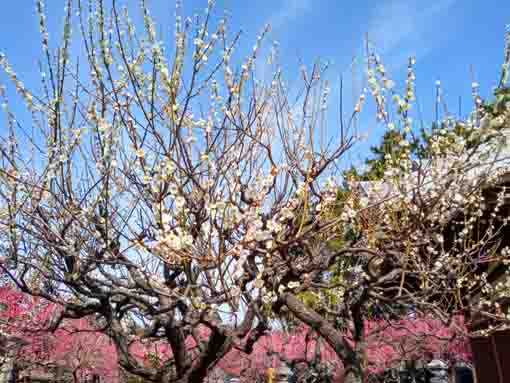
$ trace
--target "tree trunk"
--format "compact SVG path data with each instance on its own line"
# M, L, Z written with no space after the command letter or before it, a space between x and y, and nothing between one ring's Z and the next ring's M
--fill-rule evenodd
M364 369L363 370L364 350L364 342L359 341L354 349L347 341L343 334L335 329L332 324L325 319L313 309L304 305L294 294L286 293L280 297L282 303L300 320L312 328L328 343L345 366L345 377L344 383L363 383Z
M280 298L283 304L301 321L313 329L330 345L342 362L348 365L355 365L358 358L353 348L348 343L342 333L336 330L334 326L318 314L316 311L305 305L294 295L289 293L285 293Z

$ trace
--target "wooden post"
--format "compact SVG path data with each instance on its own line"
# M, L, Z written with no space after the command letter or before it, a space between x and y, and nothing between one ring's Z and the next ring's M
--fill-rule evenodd
M494 335L491 335L490 338L493 351L494 358L497 370L499 381L499 383L504 383L503 378L503 372L501 364L496 345L494 337Z

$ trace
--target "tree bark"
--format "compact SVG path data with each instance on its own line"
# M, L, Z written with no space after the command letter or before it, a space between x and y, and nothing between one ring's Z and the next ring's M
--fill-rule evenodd
M337 330L326 320L315 311L304 304L293 294L287 293L280 296L280 304L285 306L300 320L316 331L333 349L345 366L345 383L363 383L363 377L364 373L362 365L363 355L359 355L362 350L353 349L346 340L342 333Z
M185 379L183 379L183 383L200 383L204 381L210 369L214 367L218 360L226 354L230 350L233 339L214 331L209 341L208 351L200 359L198 363L191 371Z

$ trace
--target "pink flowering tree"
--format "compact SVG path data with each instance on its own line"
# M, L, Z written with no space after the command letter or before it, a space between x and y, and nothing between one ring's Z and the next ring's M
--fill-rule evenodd
M98 375L108 382L117 381L118 375L116 352L108 337L96 331L87 318L76 320L68 320L53 333L47 331L47 325L54 314L59 308L40 298L21 293L10 285L0 287L0 302L2 306L0 313L0 324L3 335L11 339L16 339L20 344L15 355L16 359L16 367L25 375L36 376L50 372L54 374L59 367L63 368L72 375L76 382L92 375Z
M99 376L103 382L117 382L120 378L120 370L118 364L117 352L112 341L98 329L92 317L77 319L66 319L54 332L48 331L47 325L62 308L41 298L32 296L21 292L11 285L0 286L0 330L4 338L2 352L15 351L11 356L16 358L16 368L24 376L35 377L58 373L58 369L62 368L78 382L95 375ZM171 357L171 347L163 341L151 342L135 337L129 344L130 352L139 363L145 366L157 365L166 358ZM210 335L205 327L199 333L199 338L203 341ZM186 346L190 349L196 348L196 343L189 338Z
M461 361L469 363L471 359L469 340L464 331L459 331L457 326L446 326L439 320L427 318L388 321L382 320L365 322L365 329L367 368L367 376L379 374L388 369L400 368L402 362L427 362L437 355L452 363ZM307 326L300 326L290 332L274 331L262 337L256 344L252 353L248 355L237 350L232 350L219 362L218 367L232 376L240 376L245 382L254 381L258 377L265 376L269 368L279 368L283 363L293 368L299 381L310 378L312 374L327 373L332 382L344 382L344 363L327 342L317 337L317 333ZM351 334L345 334L347 342L354 347L354 342ZM461 321L458 326L463 329Z

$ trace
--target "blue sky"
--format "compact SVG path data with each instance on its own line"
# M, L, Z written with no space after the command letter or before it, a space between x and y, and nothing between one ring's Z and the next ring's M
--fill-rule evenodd
M333 88L339 73L344 73L346 80L352 79L348 68L354 55L361 58L364 34L368 33L398 86L402 86L408 55L416 55L417 94L425 121L432 119L435 80L440 79L444 89L444 94L451 109L458 110L459 95L463 98L464 111L468 110L470 98L470 66L472 65L483 96L487 96L498 79L503 56L505 26L510 23L510 1L441 0L437 1L409 0L352 1L330 0L217 0L217 12L227 8L231 18L230 31L243 29L243 45L249 53L256 35L267 22L274 26L270 37L280 43L280 60L285 70L297 72L300 62L311 65L316 57L334 62L330 72ZM27 85L38 85L37 58L42 57L34 1L29 0L3 1L0 17L0 51L6 53L12 65ZM149 0L152 12L160 26L160 32L172 36L175 2L170 0ZM59 37L64 5L63 0L46 0L50 38ZM193 11L203 11L207 0L184 0L185 13L191 15ZM378 136L372 117L364 117L361 124L370 134L369 142L374 142ZM139 0L128 0L134 8ZM7 80L4 74L0 74L0 83ZM5 129L2 121L0 129Z

